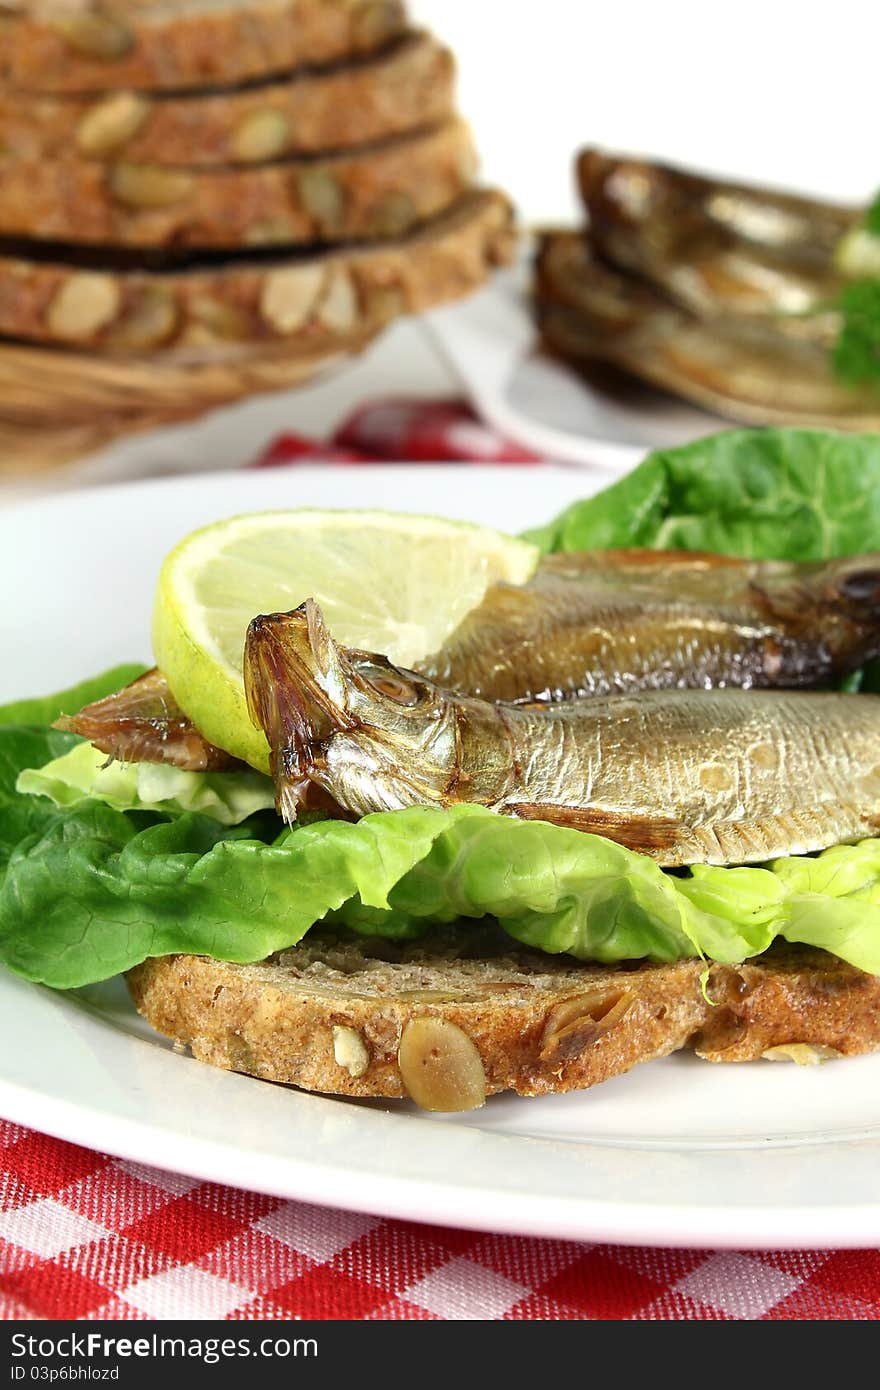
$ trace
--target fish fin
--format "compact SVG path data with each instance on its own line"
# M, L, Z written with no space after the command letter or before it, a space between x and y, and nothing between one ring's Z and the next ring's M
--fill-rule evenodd
M302 606L307 622L308 638L316 668L321 678L321 690L336 712L347 710L347 684L340 657L339 647L330 634L319 605L310 597Z
M518 803L507 806L506 811L522 819L540 820L598 835L635 850L667 850L679 842L683 828L680 822L671 818L633 816L600 808L574 808L555 804Z

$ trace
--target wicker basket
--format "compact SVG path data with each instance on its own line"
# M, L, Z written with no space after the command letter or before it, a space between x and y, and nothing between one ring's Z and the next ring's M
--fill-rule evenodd
M0 342L0 478L16 478L53 469L100 448L121 436L195 418L213 408L261 392L271 392L301 385L362 350L374 335L362 335L321 354L276 344L253 347L223 347L194 354L166 353L140 359L103 357Z

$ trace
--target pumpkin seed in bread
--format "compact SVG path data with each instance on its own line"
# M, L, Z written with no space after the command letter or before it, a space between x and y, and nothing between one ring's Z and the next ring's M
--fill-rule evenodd
M585 965L568 958L513 947L501 934L471 925L437 932L414 944L327 936L315 931L296 947L255 965L238 965L187 955L154 958L128 972L129 985L137 1008L160 1033L190 1047L199 1061L312 1090L358 1097L413 1098L428 1109L473 1109L487 1095L507 1090L530 1096L584 1089L687 1046L709 1061L777 1060L818 1061L880 1048L880 980L818 950L783 946L742 965L712 965L706 992L700 983L706 966L699 960L629 966Z
M90 160L7 162L0 186L0 235L110 246L221 248L399 236L449 205L473 182L477 155L470 130L462 120L451 120L435 128L329 158L283 161L254 168L226 167L199 171L122 161L104 165Z
M218 345L199 352L158 352L135 360L104 357L48 347L29 347L0 340L0 479L32 479L36 473L53 471L72 459L96 453L117 437L187 421L253 394L293 389L339 367L367 346L368 337L340 339L324 350L274 340L254 345Z
M12 257L0 258L0 336L88 348L104 353L137 354L163 346L202 348L213 343L252 342L275 338L298 340L312 348L326 348L353 332L369 334L402 313L417 312L477 289L493 267L508 261L513 245L511 209L501 193L475 191L464 196L448 211L405 238L285 259L256 257L154 272L125 268L126 260L97 259L93 254L48 261Z
M446 120L452 114L454 102L454 62L450 51L427 34L413 34L376 57L323 72L311 72L221 92L156 94L124 90L79 97L36 95L0 88L0 148L14 160L56 160L76 154L85 158L192 167L258 163L304 153L323 153L384 139Z
M306 65L325 64L376 50L403 32L407 22L402 0L0 0L0 77L24 91L97 92L126 87L141 90L177 89L251 81Z

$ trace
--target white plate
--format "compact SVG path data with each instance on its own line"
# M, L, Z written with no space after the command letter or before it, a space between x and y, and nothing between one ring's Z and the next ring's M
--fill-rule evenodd
M643 1066L588 1093L537 1100L497 1098L469 1117L428 1117L400 1105L361 1104L312 1096L208 1068L174 1052L137 1018L119 981L73 994L52 993L0 972L0 1114L74 1141L191 1175L330 1205L484 1229L635 1243L766 1247L880 1245L880 1057L803 1068L765 1063L716 1068L685 1055ZM0 701L58 688L115 662L149 657L148 616L155 574L166 549L191 527L238 511L288 505L377 506L444 513L517 529L548 517L586 490L584 474L565 470L394 466L329 470L310 468L135 484L20 505L0 514L0 591L3 608Z
M650 450L682 444L731 425L727 421L644 385L617 380L600 383L598 371L591 380L537 348L534 321L528 302L528 266L523 265L495 277L484 290L460 303L430 313L424 321L431 336L460 381L478 414L511 440L547 459L625 473Z

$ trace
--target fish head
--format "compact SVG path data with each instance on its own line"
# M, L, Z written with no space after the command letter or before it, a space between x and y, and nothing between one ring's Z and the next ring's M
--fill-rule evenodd
M279 810L286 821L295 820L299 809L310 804L310 788L318 786L344 810L358 816L368 809L392 809L411 804L441 804L455 770L457 747L455 702L432 682L393 665L385 656L339 647L329 632L316 602L308 600L293 612L259 616L248 626L244 663L245 687L251 718L267 735Z

